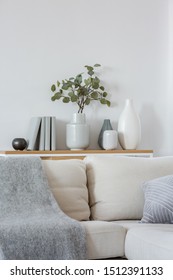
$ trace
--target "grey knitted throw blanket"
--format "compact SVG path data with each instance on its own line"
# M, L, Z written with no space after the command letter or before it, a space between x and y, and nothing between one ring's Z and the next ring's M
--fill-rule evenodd
M78 221L74 220L67 216L62 212L50 191L40 158L35 156L29 157L0 157L0 259L27 260L39 260L43 259L48 260L62 259L60 260L81 259L87 259L86 248L86 241L85 230Z

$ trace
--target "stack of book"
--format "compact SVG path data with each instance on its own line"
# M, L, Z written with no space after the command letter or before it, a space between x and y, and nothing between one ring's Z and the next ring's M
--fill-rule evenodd
M45 116L41 117L35 117L31 118L29 126L28 134L27 139L27 150L56 150L56 118L51 116Z

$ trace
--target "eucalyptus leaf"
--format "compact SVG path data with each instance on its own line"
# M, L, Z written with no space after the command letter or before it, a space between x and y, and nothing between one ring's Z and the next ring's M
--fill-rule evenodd
M95 91L91 93L91 97L96 100L97 100L98 96L98 93Z
M85 87L81 89L81 95L86 96L89 94L88 89L89 88L85 88Z
M91 77L94 73L94 71L90 70L89 69L88 73Z
M89 99L91 98L87 98L85 101L85 105L89 105L91 100Z
M106 103L109 108L111 104L112 103L108 100L106 100Z
M92 85L94 89L98 89L99 87L99 83L95 82L93 82Z
M61 92L58 92L54 94L55 99L57 100L61 98L62 96Z
M62 86L63 91L64 90L68 90L69 86L69 84L64 82Z
M79 98L75 95L74 95L72 96L71 97L71 102L76 102L78 99Z
M101 98L100 101L100 103L104 105L104 104L108 104L107 103L105 98Z
M94 80L95 82L100 83L100 79L97 77L95 77Z
M71 97L75 94L73 92L69 92L68 95L69 96Z
M88 71L93 71L95 69L93 67L85 65L87 66L84 67L86 67Z
M100 86L100 88L103 92L104 91L104 87L102 86Z
M75 83L79 83L78 84L82 83L82 75L80 74L78 75L77 75L75 79Z
M54 92L56 91L56 87L54 83L51 87L51 91Z
M85 85L90 85L91 83L91 77L89 77L89 78L84 80Z
M64 97L62 101L65 103L69 103L70 99L69 97Z
M53 101L57 100L61 98L61 94L58 92L54 94L51 98L52 102Z

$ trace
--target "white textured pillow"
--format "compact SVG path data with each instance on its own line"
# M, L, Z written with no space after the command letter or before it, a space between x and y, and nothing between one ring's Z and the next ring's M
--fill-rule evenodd
M99 156L87 156L85 160L87 167L88 184L90 205L91 207L91 215L94 220L105 220L136 219L141 219L143 214L144 196L141 185L144 181L153 179L162 176L168 175L173 173L173 157L140 158L136 157L118 156Z
M90 211L88 203L88 190L86 184L87 181L86 176L86 167L85 163L81 160L75 159L69 160L43 160L43 166L45 170L48 180L50 187L55 198L63 212L72 218L79 220L88 220L90 215Z

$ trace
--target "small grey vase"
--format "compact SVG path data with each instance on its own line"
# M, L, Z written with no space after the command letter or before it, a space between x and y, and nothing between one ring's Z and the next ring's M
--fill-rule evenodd
M113 130L110 120L111 119L105 119L102 126L101 130L99 134L98 140L98 144L101 149L105 149L103 147L103 134L105 130Z

